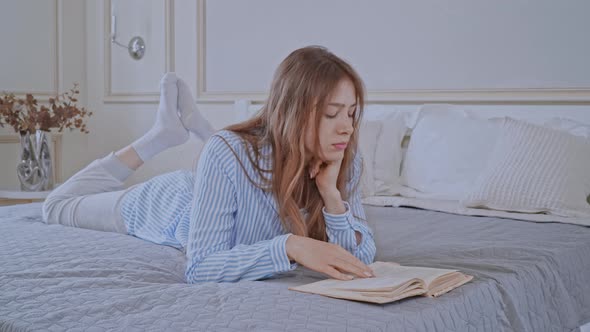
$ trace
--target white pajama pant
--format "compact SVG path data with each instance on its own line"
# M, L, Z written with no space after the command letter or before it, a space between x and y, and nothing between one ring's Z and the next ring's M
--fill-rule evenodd
M105 157L94 161L51 192L45 201L43 207L43 217L45 222L49 224L60 224L67 226L127 234L127 229L120 211L120 202L124 195L132 188L124 189L123 183L133 172L112 153Z

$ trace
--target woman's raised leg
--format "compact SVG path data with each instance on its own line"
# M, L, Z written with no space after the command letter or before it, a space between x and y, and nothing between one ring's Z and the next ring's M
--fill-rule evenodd
M124 190L124 181L147 160L167 148L184 143L188 140L189 135L179 118L178 107L178 96L177 79L174 73L168 73L162 79L160 85L161 90L160 103L155 122L152 128L144 135L130 145L101 159L96 160L73 176L53 191L47 198L43 206L43 216L46 223L124 233L128 232L120 215L119 206L120 200L127 190Z
M214 130L210 123L204 118L197 107L190 91L190 87L181 79L179 78L177 83L178 89L178 106L181 113L180 117L184 127L205 142L214 132Z

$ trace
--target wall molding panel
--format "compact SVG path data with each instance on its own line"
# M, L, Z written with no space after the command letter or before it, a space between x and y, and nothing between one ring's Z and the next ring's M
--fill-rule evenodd
M113 49L111 41L111 20L112 0L108 0L104 2L104 33L103 37L104 43L104 90L103 103L119 103L123 104L142 103L155 103L159 102L159 91L142 91L130 93L128 92L120 92L114 91L112 82L112 51ZM164 3L164 34L165 46L164 66L166 72L173 71L175 67L174 60L174 0L165 0ZM150 44L146 39L146 53L155 46Z
M34 91L33 94L39 102L48 102L49 98L57 95L63 91L63 41L62 33L63 31L63 0L53 0L54 5L53 8L53 14L55 18L55 26L52 28L53 32L52 36L53 38L52 43L53 47L52 52L55 57L53 72L54 76L52 84L53 85L51 90L41 91ZM28 93L32 93L29 91L15 90L11 90L15 95L20 98L24 97Z
M528 88L525 84L524 88L497 88L471 89L467 88L439 89L411 89L407 90L391 89L367 89L367 101L371 103L400 104L412 104L440 102L465 103L485 103L538 104L554 103L569 104L579 104L583 105L590 104L590 86L586 87L566 88L560 87ZM242 91L218 89L214 91L208 89L209 78L207 56L208 47L207 38L208 23L215 17L208 16L207 7L208 0L197 0L197 30L196 34L197 56L197 102L202 103L232 103L238 99L248 99L254 102L263 102L267 96L267 91ZM385 37L388 33L381 35L372 36L382 45L387 42Z

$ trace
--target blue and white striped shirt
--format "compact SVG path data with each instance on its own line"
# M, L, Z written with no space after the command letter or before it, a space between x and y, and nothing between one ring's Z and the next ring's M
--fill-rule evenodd
M260 183L260 177L247 156L247 150L239 136L232 132L223 130L211 137L202 151L195 175L188 171L177 171L156 177L130 190L122 200L121 211L130 234L149 241L186 250L187 260L186 280L190 283L211 281L230 282L241 280L258 280L294 269L297 265L291 264L286 253L285 242L291 234L286 232L278 216L278 209L273 195L259 188L248 179L246 172L254 182ZM372 232L364 221L365 217L359 194L357 190L350 195L350 202L344 202L347 210L344 214L336 215L324 212L328 241L342 246L366 264L372 263L375 253L375 246ZM348 184L349 189L355 189L361 174L361 159L357 156L354 161L351 179ZM362 242L357 246L355 231L362 233ZM236 159L236 154L246 171L240 165ZM266 169L271 165L259 165ZM234 154L224 140L233 148ZM269 147L261 152L268 153Z

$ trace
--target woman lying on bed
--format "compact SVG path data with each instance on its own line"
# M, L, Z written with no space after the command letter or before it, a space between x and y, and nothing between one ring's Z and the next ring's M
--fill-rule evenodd
M278 67L266 102L256 117L215 133L197 109L187 85L171 73L162 78L160 102L155 124L145 135L130 145L90 164L52 192L43 205L44 220L48 223L128 234L158 244L172 246L187 252L186 282L256 280L294 269L297 263L337 279L373 276L368 265L374 259L375 247L372 233L364 221L365 216L357 189L362 168L360 158L356 153L358 128L363 109L364 87L358 75L350 65L322 47L306 47L292 52ZM142 164L161 151L187 141L190 131L206 141L195 172L183 170L165 174L123 190L123 182Z

